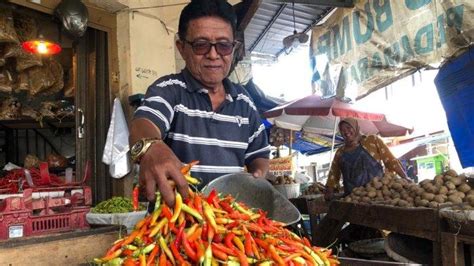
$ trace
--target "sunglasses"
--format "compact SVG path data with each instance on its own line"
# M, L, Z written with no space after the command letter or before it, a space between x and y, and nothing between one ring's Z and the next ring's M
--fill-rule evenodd
M209 41L205 40L199 40L191 42L192 41L184 40L184 42L190 45L192 49L194 54L199 55L204 55L209 53L212 47L214 47L219 55L224 56L228 55L232 53L237 42L223 41L213 43Z

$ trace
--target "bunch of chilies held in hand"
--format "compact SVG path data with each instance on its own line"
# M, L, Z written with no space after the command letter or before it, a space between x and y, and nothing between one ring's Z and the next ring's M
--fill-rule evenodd
M254 211L243 204L236 201L230 194L222 198L214 189L207 197L190 189L188 198L184 201L178 192L173 210L163 203L158 192L154 212L137 223L133 232L117 241L109 248L104 257L95 259L95 263L110 265L158 265L162 266L171 265L203 265L207 266L220 265L320 265L328 266L340 264L335 256L331 254L331 249L312 247L307 238L301 237L285 228L285 224L269 219L262 210ZM189 175L189 170L192 164L183 167L182 171L190 185L200 182Z

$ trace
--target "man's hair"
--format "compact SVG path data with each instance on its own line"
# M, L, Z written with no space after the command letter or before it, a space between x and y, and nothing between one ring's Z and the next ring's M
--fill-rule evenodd
M178 35L181 40L185 40L186 35L188 27L190 21L196 19L203 17L218 17L222 19L230 24L232 28L233 33L234 37L237 25L237 17L233 9L232 5L225 0L192 0L189 4L185 6L181 13L179 21Z

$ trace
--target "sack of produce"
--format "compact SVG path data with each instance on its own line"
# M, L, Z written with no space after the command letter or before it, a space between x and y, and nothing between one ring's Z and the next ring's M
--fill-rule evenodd
M122 225L126 226L128 231L131 231L136 223L140 220L146 215L146 211L144 205L139 205L139 211L133 211L133 206L132 202L129 198L119 197L114 197L110 199L102 202L101 202L91 209L91 211L85 216L89 224L109 224Z
M8 98L9 99L4 100L0 108L0 119L9 120L18 119L21 115L21 103L16 98L12 97Z
M37 26L36 21L33 17L21 14L22 13L15 13L13 16L14 28L17 34L18 38L20 42L24 42L29 40L36 39L38 36L38 30Z
M3 69L3 71L0 67L0 92L5 92L10 93L12 92L13 82L13 78L9 70Z
M52 168L61 167L66 167L67 165L67 160L64 156L52 153L47 155L47 159L48 167Z
M6 8L1 8L0 11L0 43L3 43L8 42L6 43L13 42L17 43L19 42L17 34L15 31L14 26L14 22L11 10Z

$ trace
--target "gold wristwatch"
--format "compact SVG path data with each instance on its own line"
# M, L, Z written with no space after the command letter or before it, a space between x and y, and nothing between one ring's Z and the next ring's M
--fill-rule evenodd
M158 138L145 138L138 140L131 148L130 152L131 154L131 158L134 163L139 163L140 161L143 156L151 146L153 143L157 142L161 142L162 140Z

